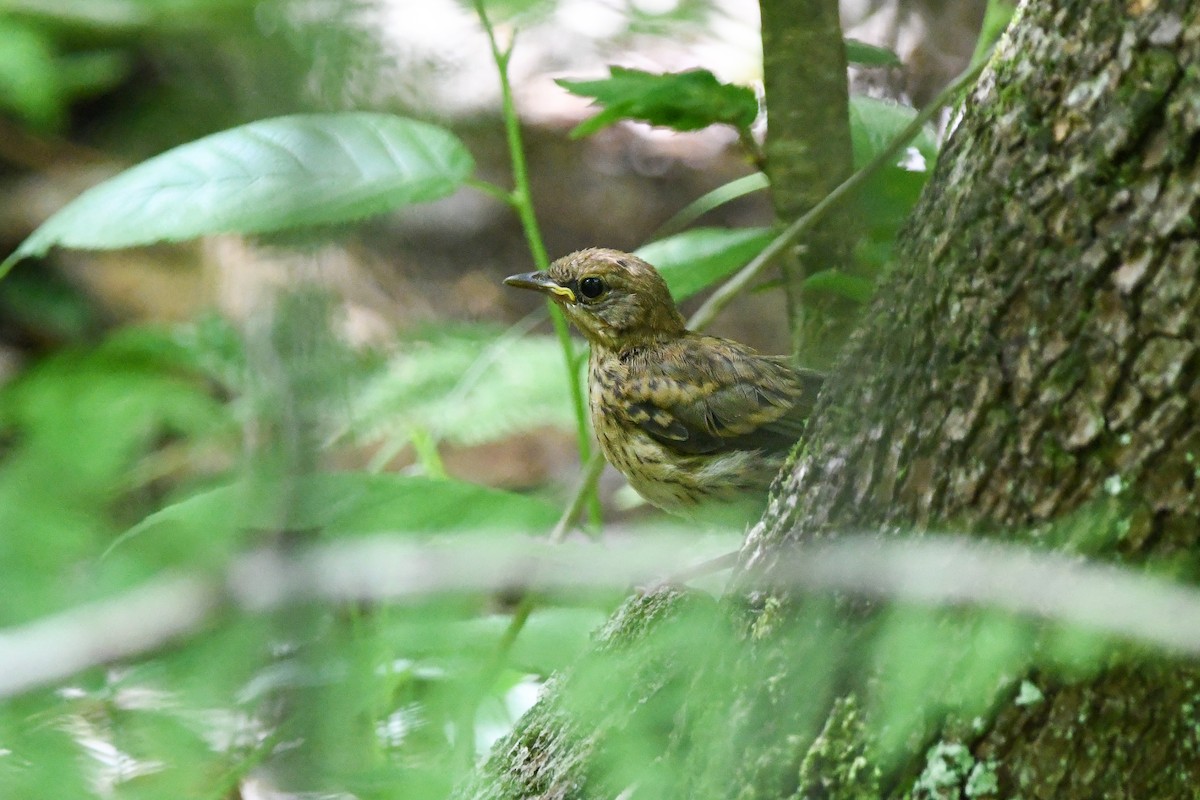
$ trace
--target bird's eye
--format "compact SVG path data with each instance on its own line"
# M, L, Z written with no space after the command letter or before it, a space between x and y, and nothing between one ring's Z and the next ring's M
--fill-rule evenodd
M579 284L580 293L587 299L596 299L606 291L607 287L603 279L595 276L589 276L582 279Z

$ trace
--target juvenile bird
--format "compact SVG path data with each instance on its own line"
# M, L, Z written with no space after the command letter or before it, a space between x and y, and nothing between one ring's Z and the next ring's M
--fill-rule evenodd
M507 285L543 292L556 302L589 341L589 404L593 427L605 457L646 500L665 510L690 516L709 503L736 503L751 498L760 502L791 448L801 436L823 378L819 373L794 367L786 357L765 356L738 342L689 331L660 273L637 256L614 250L597 248L578 251L555 261L547 270L506 277Z

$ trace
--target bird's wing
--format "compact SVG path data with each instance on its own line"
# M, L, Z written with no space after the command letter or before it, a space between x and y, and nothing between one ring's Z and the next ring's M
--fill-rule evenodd
M788 450L800 437L824 376L819 373L794 367L784 358L762 356L742 344L717 338L696 335L671 342L646 363L637 380L630 382L623 403L628 420L662 444L690 454L714 453L734 449Z

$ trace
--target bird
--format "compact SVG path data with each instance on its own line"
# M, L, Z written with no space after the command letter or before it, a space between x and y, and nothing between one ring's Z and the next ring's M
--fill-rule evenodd
M658 269L637 256L614 249L588 248L559 258L543 270L506 277L506 285L543 293L556 303L589 342L588 399L592 427L604 456L645 500L668 512L697 519L719 505L764 506L769 486L804 431L824 378L823 373L794 366L788 357L763 355L743 343L690 331Z

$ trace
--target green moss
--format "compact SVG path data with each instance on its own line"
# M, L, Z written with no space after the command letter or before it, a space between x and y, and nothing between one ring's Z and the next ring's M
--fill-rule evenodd
M752 640L760 640L766 638L775 628L783 603L777 596L768 596L765 602L755 618L750 631Z
M1192 697L1181 704L1181 713L1185 725L1190 735L1183 740L1185 747L1195 753L1200 751L1200 693L1195 693Z
M999 783L997 773L997 764L993 759L976 763L969 776L964 790L966 797L971 798L987 797L996 795L999 790Z
M877 800L880 796L880 770L868 757L869 745L867 728L853 695L835 701L824 728L810 746L801 764L799 775L799 785L794 796L796 800L819 798L823 800Z
M938 742L928 752L925 768L915 782L910 796L911 800L955 800L964 792L976 763L975 759L966 746L957 742Z
M1044 695L1040 689L1030 681L1026 679L1021 682L1017 695L1014 700L1014 704L1018 706L1025 706L1034 705L1044 700Z

